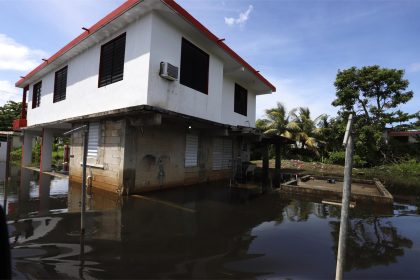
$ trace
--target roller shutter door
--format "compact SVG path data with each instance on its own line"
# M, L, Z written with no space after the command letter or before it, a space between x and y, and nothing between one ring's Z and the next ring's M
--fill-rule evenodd
M98 154L98 150L100 131L100 124L98 123L90 123L89 126L88 145L88 157L95 158L96 158Z
M186 141L185 160L185 167L192 167L197 166L198 158L198 135L194 134L187 134L186 137Z

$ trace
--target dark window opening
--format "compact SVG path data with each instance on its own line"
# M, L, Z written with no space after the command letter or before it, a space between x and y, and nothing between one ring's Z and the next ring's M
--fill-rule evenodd
M237 84L235 84L235 88L234 105L234 112L235 112L242 115L247 116L247 90L241 86Z
M124 65L125 49L126 35L125 33L105 44L101 46L100 63L99 76L98 87L106 86L107 85L123 80Z
M190 42L183 38L182 41L181 52L180 83L186 86L203 93L208 95L208 86L209 64L209 55L196 46Z
M42 82L43 81L39 82L33 86L32 106L32 109L40 106L41 93L42 83Z
M58 102L66 99L67 76L67 71L68 67L67 66L54 73L55 74L54 91L53 99L53 103Z

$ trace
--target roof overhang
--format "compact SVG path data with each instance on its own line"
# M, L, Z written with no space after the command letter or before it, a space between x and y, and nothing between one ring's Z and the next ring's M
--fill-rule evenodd
M173 0L128 0L123 4L81 34L21 79L14 84L18 87L23 88L28 85L35 82L48 73L58 68L75 56L107 38L112 34L116 33L130 23L136 20L142 16L152 11L157 11L165 20L169 21L178 28L186 31L198 40L205 41L210 51L219 57L224 61L224 74L242 83L252 90L257 94L264 94L273 92L277 89L256 70L237 54L219 38L211 32L184 9Z

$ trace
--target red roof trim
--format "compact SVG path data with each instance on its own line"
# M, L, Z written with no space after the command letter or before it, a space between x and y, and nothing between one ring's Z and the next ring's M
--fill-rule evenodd
M65 46L33 70L23 78L16 82L17 88L21 85L37 72L72 48L105 25L136 5L142 1L140 0L128 0L88 29L70 42ZM181 15L182 17L193 25L212 41L218 45L232 57L250 71L273 91L277 91L274 85L273 85L256 70L236 53L202 24L173 0L161 0L166 4Z
M107 15L95 24L82 33L49 58L44 62L38 66L23 78L16 82L14 86L20 86L37 72L56 59L68 51L76 45L101 28L105 25L113 20L140 2L140 0L127 0L127 1Z
M189 22L204 34L204 35L217 44L224 50L233 58L237 61L244 66L256 76L264 83L273 91L277 91L274 85L273 85L256 70L228 46L210 31L202 24L184 9L178 4L173 0L161 0L165 3L178 13L185 19Z

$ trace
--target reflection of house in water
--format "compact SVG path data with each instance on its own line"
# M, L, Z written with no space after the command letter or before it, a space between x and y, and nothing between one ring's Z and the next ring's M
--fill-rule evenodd
M281 221L281 215L284 204L280 203L277 196L265 196L245 204L230 204L227 190L219 188L213 189L200 188L200 191L168 192L166 196L132 197L124 200L123 204L114 201L115 209L106 209L113 202L107 200L105 209L96 211L102 202L111 198L102 198L94 192L92 204L96 208L86 214L87 234L85 239L86 251L84 257L86 273L96 278L169 278L178 277L200 278L204 277L225 278L230 275L225 265L231 262L256 257L248 254L249 246L254 238L250 233L253 228L266 221L277 220ZM71 208L78 202L79 188L70 189L69 213L62 213L53 216L60 219L55 228L36 240L37 246L36 256L30 259L35 261L42 259L44 266L37 267L39 275L62 275L62 277L80 277L72 273L72 269L64 269L62 264L67 263L72 267L79 258L79 237L77 233L80 227L80 213L72 213ZM30 254L23 238L14 251ZM235 276L248 277L265 274L266 271L251 273L235 272ZM23 263L18 261L19 270L25 271ZM65 252L69 253L70 257L58 257ZM50 266L50 272L45 271L46 266ZM36 232L37 223L33 223Z

